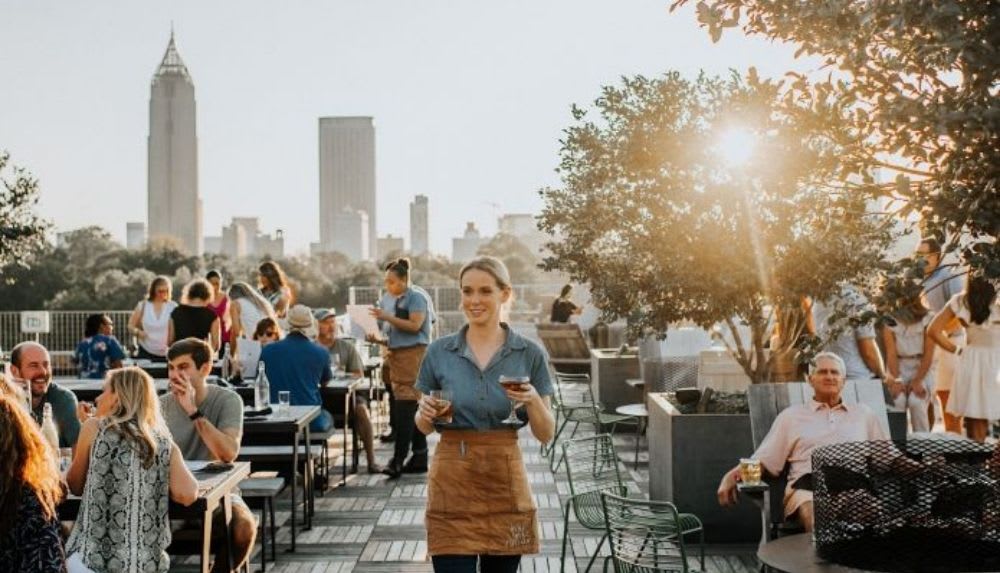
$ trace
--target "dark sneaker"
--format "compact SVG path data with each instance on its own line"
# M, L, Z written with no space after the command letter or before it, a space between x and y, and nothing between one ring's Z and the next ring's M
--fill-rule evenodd
M428 470L428 458L427 453L422 453L420 454L413 454L407 462L402 467L402 473L426 473Z

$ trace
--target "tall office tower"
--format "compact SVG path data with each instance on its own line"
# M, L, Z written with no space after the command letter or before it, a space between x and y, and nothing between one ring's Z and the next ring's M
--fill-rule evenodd
M372 117L324 117L319 119L320 225L320 248L325 251L337 251L339 230L336 223L346 211L363 212L367 218L367 229L364 240L366 244L360 248L353 246L356 239L353 235L346 241L356 253L364 253L364 260L374 256L377 247L375 191L375 133Z
M421 255L426 254L429 250L429 209L428 198L423 195L416 195L413 202L410 203L410 252L414 255Z
M148 236L150 240L160 237L175 237L190 254L202 254L202 206L198 191L198 172L195 98L193 81L176 48L172 31L164 57L152 80L149 113L148 159Z

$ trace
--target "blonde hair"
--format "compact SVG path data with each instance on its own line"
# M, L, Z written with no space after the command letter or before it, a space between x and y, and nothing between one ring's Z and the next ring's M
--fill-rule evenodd
M459 284L467 271L473 270L479 270L487 273L491 275L502 290L506 290L511 288L511 281L508 269L504 263L498 258L491 256L481 256L468 261L462 268L459 275Z
M107 428L116 430L125 437L138 452L144 467L148 468L153 464L157 450L157 437L166 433L166 427L161 414L153 380L146 372L137 367L127 367L108 371L107 380L112 392L117 396L117 403L107 417Z

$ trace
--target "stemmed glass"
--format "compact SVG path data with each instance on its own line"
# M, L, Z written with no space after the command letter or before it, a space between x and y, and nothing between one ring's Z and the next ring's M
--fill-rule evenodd
M530 382L530 377L526 376L514 376L500 375L499 382L506 390L521 390L522 386ZM523 423L516 415L517 401L511 399L511 410L509 416L501 422L504 424L511 425L519 425Z

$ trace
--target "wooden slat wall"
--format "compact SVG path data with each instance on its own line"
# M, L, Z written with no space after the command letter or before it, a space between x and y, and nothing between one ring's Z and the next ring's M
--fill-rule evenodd
M571 324L541 323L536 325L538 335L549 354L549 358L553 360L575 359L590 360L590 349L578 325Z

